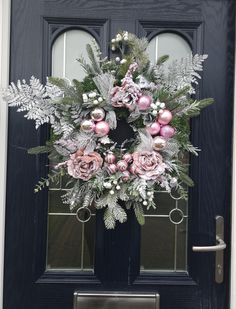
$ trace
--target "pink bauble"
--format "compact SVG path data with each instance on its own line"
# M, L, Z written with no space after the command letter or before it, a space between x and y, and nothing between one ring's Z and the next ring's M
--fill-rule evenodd
M125 182L129 180L130 178L130 172L128 171L124 171L122 174L122 180Z
M117 166L114 164L109 164L107 167L108 171L112 174L116 173L117 169Z
M127 170L128 166L128 164L125 160L121 160L117 162L117 166L118 170L122 172L126 170Z
M163 110L163 112L161 114L160 113L157 119L159 123L163 125L167 125L172 119L172 113L168 110L167 109Z
M160 130L160 126L159 123L155 122L153 123L152 124L147 126L146 128L148 132L152 135L156 135L158 134Z
M96 123L95 127L95 131L97 135L101 137L107 135L109 133L110 129L108 123L104 121L99 121L101 122Z
M160 135L166 138L171 138L175 133L175 129L169 125L165 125L161 128L160 133Z
M115 155L112 153L108 153L105 157L105 161L110 164L115 163L116 159Z
M103 120L105 116L105 111L101 108L96 108L92 111L91 111L90 115L93 120L98 122Z
M84 132L86 133L90 133L94 131L95 127L95 125L93 121L91 120L83 120L81 124L81 125L80 129Z
M139 110L146 110L150 107L152 100L152 98L151 97L146 95L143 95L138 99L137 104L139 108Z
M124 154L122 158L123 158L123 161L124 159L127 163L131 163L133 159L131 154L129 153L125 153L127 154Z

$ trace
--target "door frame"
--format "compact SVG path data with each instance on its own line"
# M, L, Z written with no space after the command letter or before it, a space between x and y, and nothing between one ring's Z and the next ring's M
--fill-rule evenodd
M0 160L0 309L3 309L3 290L4 258L5 216L6 176L7 167L7 139L8 117L8 109L0 95L0 139L1 143ZM0 3L0 89L7 87L9 82L10 48L10 28L11 6L11 0L2 0ZM230 309L236 308L236 295L234 292L236 289L236 208L232 206L232 205L236 205L236 141L233 144L233 158L232 173L233 177L232 182L232 201L231 210L232 215L231 238L231 257L230 288ZM236 109L234 109L234 124L233 135L236 140ZM236 71L235 69L234 89L234 104L236 104ZM235 67L236 69L236 42L235 44Z

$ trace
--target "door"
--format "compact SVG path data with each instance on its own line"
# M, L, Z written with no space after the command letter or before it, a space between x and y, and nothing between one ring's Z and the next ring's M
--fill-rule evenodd
M202 149L198 159L190 158L191 165L190 172L196 186L189 191L188 205L175 198L169 199L164 192L157 194L158 212L146 214L146 225L140 228L131 210L128 214L128 221L112 231L105 230L101 212L97 212L88 223L80 224L58 200L63 189L63 184L35 195L33 189L38 179L47 173L47 159L42 155L36 157L28 156L26 149L44 143L48 133L48 127L35 131L34 125L12 109L9 115L9 135L6 220L4 292L4 309L54 309L72 308L74 291L78 289L84 291L112 291L159 292L161 309L228 309L230 238L231 150L233 97L234 13L235 5L233 0L133 1L18 0L12 0L10 80L28 79L32 74L42 79L52 74L65 76L78 74L75 62L67 64L67 60L81 55L86 42L94 38L104 54L113 57L108 43L120 29L135 33L139 36L147 36L150 42L149 49L150 57L155 57L165 51L180 56L191 50L195 53L207 53L209 57L197 93L198 97L214 97L216 103L204 111L200 117L191 123L193 143ZM223 216L225 220L225 239L227 246L224 256L224 279L222 283L215 283L215 253L194 253L191 246L215 244L215 216Z

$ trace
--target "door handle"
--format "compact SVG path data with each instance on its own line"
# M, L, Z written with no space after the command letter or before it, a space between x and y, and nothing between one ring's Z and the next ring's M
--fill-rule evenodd
M218 244L211 246L193 246L192 249L194 252L209 252L216 251L214 252L224 250L226 247L226 243L221 238L217 237L216 238L216 243Z
M224 218L221 216L216 216L215 220L216 222L216 244L211 246L193 246L192 249L195 252L215 252L215 280L218 284L223 282L224 272L224 249L226 248L226 244L224 240Z

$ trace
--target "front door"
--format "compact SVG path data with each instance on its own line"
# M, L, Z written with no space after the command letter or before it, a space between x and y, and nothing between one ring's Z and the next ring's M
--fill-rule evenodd
M160 309L227 309L229 300L230 212L231 177L231 154L234 59L234 13L235 5L233 0L193 0L127 1L33 0L12 0L10 80L27 79L33 74L45 81L46 76L53 75L70 79L83 77L83 73L76 60L84 51L86 44L94 38L104 54L110 57L116 56L109 51L109 42L119 30L126 30L140 36L146 36L150 42L148 50L154 62L161 54L169 54L172 58L185 56L192 52L209 54L197 93L198 97L214 97L215 104L206 109L199 118L191 123L193 144L202 149L198 159L190 158L190 173L196 185L189 192L188 203L170 197L164 192L158 192L156 199L158 211L145 214L146 224L141 229L133 213L129 213L128 222L118 226L113 232L105 230L101 212L94 213L89 223L80 223L60 201L60 195L66 190L63 181L57 186L35 195L33 189L39 178L47 173L47 159L42 155L34 157L27 154L27 149L43 143L48 135L48 129L34 130L35 125L11 109L9 116L9 136L7 192L4 292L4 309L68 309L73 307L73 294L75 290L90 291L115 291L156 292L160 294ZM225 220L225 240L227 244L222 267L215 263L215 252L205 253L193 252L192 246L215 245L215 216L223 216ZM217 283L215 273L224 272L224 279Z

